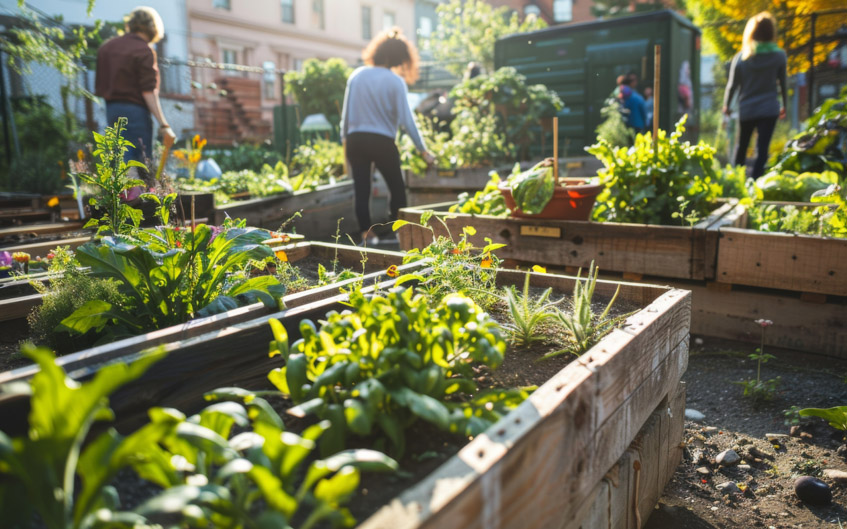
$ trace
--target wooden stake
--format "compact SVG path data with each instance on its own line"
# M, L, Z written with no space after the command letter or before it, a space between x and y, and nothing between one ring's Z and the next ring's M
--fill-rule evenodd
M195 196L193 193L191 196L190 214L191 222L191 228L192 234L195 230Z
M558 168L559 164L558 157L558 115L553 118L553 158L554 181L558 183L559 176L559 172Z
M653 139L653 145L654 151L656 150L658 131L659 127L660 91L661 59L661 45L654 45L654 69L653 92L653 129L652 133Z

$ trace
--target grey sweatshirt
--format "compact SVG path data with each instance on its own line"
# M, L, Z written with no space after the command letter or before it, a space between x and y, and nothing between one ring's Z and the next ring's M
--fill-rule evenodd
M786 56L783 50L773 52L755 53L743 61L740 53L733 59L724 98L724 106L728 107L735 93L738 91L740 120L745 121L761 118L776 117L780 114L780 100L777 90L777 83L781 92L782 108L786 107L787 94L786 79Z
M356 69L350 76L347 82L342 112L341 131L342 139L351 133L360 132L373 133L395 138L399 126L407 133L420 151L425 151L425 145L414 120L407 96L407 88L404 80L388 68L364 66Z

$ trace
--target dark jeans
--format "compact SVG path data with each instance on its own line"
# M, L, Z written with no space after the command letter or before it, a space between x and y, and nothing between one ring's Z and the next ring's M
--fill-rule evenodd
M124 157L124 161L135 160L143 163L145 156L152 156L153 125L151 114L147 107L133 103L118 101L106 101L106 112L107 126L112 127L119 117L125 117L128 121L123 137L133 145L128 149Z
M756 157L753 168L752 177L755 179L764 174L764 168L768 158L768 152L769 146L775 127L778 117L770 117L747 120L740 121L739 141L735 155L735 165L745 165L746 161L746 153L754 130L757 130L757 140Z
M389 189L390 197L389 203L391 219L396 220L399 209L406 206L406 196L399 154L393 138L373 133L356 132L348 135L346 139L347 159L350 163L354 187L355 210L360 230L365 231L371 227L370 202L372 174L373 163L383 176Z

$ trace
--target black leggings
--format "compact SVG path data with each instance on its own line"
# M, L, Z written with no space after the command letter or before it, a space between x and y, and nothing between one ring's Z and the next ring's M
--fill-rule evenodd
M347 159L350 164L354 187L355 211L361 232L367 231L371 227L370 204L372 167L373 163L383 176L389 189L390 197L389 206L392 221L396 219L400 208L405 207L407 203L399 153L393 138L378 134L361 132L356 132L348 135L346 139L346 151Z
M745 165L746 161L746 153L754 130L758 130L757 145L757 155L753 167L752 178L757 178L764 174L764 168L768 158L769 145L774 131L777 120L776 116L772 117L762 118L740 121L739 141L735 155L735 165Z

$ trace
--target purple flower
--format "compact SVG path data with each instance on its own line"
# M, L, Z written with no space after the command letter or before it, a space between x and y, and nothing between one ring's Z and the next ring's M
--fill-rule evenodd
M6 251L0 251L0 267L4 267L11 266L13 261L12 254Z
M212 232L212 236L209 241L210 245L220 233L224 231L221 227L213 225L208 226L210 227Z

